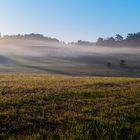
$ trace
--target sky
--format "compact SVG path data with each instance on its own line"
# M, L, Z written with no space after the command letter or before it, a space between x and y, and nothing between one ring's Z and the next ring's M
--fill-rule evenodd
M140 30L140 0L0 0L0 32L3 34L13 34L38 33L46 35L44 36L54 37L67 42L75 41L80 40L92 41L96 41L98 37L106 37L115 36L115 34L120 34L124 36L128 33L139 32Z

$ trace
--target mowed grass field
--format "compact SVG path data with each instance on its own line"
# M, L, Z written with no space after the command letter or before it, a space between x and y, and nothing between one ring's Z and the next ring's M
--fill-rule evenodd
M140 79L136 78L117 78L95 77L73 77L57 76L35 75L0 75L0 140L6 139L15 140L13 139L26 140L70 140L132 140L140 140Z

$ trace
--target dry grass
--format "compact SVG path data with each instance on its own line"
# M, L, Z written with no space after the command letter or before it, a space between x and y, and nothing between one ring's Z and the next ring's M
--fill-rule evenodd
M0 75L0 139L37 139L41 140L46 139L72 139L70 140L81 139L85 140L94 139L100 140L103 139L109 140L116 139L123 139L121 140L129 139L133 139L137 140L140 139L140 79L136 78L123 78L79 77L50 76L42 75Z

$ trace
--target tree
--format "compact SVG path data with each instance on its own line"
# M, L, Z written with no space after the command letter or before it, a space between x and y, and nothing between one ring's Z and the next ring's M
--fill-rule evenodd
M119 42L123 41L123 37L121 35L117 34L116 35L115 40Z
M111 63L109 62L108 61L106 65L109 69L111 67Z
M127 36L126 40L129 41L140 41L140 32L136 33L132 34L134 33L129 33Z
M120 60L120 66L124 67L125 65L126 67L126 61L124 60Z
M105 40L103 38L99 37L97 41L98 42L103 42Z
M111 43L116 41L115 40L113 37L109 37L108 39L107 37L107 41Z
M104 41L104 39L100 37L99 37L97 41L97 44L102 45Z

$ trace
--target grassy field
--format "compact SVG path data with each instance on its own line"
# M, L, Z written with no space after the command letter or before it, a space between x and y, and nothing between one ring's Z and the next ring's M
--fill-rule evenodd
M136 78L129 78L83 77L72 77L56 76L34 75L0 75L0 140L7 139L14 140L12 139L29 140L60 140L58 139L67 140L114 140L140 140L140 79Z

